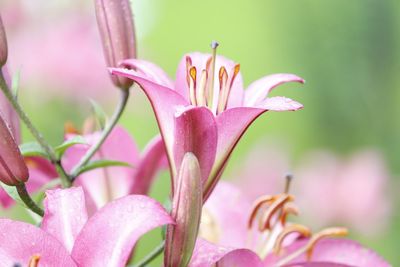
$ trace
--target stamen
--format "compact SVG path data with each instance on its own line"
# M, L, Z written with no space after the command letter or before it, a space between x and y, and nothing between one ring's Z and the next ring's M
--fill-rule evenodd
M79 134L79 132L75 126L73 122L69 121L67 121L66 123L65 121L64 128L64 133L67 134Z
M218 114L224 111L226 106L227 96L227 89L228 91L227 85L228 75L226 69L223 67L221 67L219 73L219 78L220 90L218 99L217 114Z
M343 237L349 234L347 228L339 227L334 227L332 228L328 228L323 230L312 236L312 238L311 238L306 246L306 254L307 260L310 260L313 252L313 250L317 242L323 238L330 237Z
M282 208L288 202L290 202L294 200L294 196L285 194L282 194L275 200L267 210L260 220L259 223L259 231L264 231L268 229L269 231L271 228L271 221L276 212Z
M276 265L277 266L283 266L304 253L306 253L307 260L311 260L312 253L315 246L317 242L323 238L328 237L342 237L347 235L349 231L345 228L340 227L336 227L334 228L329 228L325 229L318 233L312 236L312 237L307 244L307 245L297 250L296 251L280 260Z
M202 70L200 80L200 82L196 89L196 97L197 105L200 106L205 106L207 105L206 92L207 75L207 71L206 70Z
M187 76L189 77L190 81L189 85L189 89L191 104L195 106L196 106L196 95L195 91L196 87L196 67L191 67Z
M286 224L287 216L291 214L297 216L299 213L299 211L297 207L291 203L288 203L283 207L282 212L280 219L281 219L281 224L284 225Z
M248 224L248 229L251 229L254 221L258 212L263 205L272 203L276 198L276 196L266 195L268 196L264 196L260 197L255 201L251 210L252 211L249 217Z
M210 81L208 87L208 92L207 103L208 107L212 109L213 103L214 85L215 68L216 60L216 51L218 46L219 46L218 42L214 41L213 40L211 44L212 52L211 70L210 75Z
M192 66L192 59L188 56L186 56L186 73L189 74L190 70L190 69ZM190 78L188 74L186 77L187 79L187 84L189 88L190 86Z
M310 229L305 226L298 224L291 224L293 225L286 226L278 236L275 242L274 251L275 255L280 255L283 245L283 243L285 239L289 234L297 232L298 233L302 236L305 237L310 237L312 233Z
M236 64L233 69L233 73L230 84L229 88L231 89L235 79L240 70L240 64Z
M285 177L286 179L284 193L287 194L289 193L290 186L293 179L293 175L289 173L289 175L288 173Z
M28 267L38 267L38 266L40 259L40 255L38 254L36 254L32 256L29 261Z

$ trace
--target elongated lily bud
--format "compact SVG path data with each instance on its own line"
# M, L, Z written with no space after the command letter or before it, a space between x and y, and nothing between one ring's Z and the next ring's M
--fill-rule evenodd
M8 55L8 51L6 35L2 20L0 15L0 68L4 66L7 60Z
M129 0L95 0L97 21L103 45L104 55L105 53L106 62L108 67L118 67L119 62L125 59L136 57L136 47L135 32L132 12ZM132 80L112 75L111 78L114 84L118 87L125 89L129 88L132 84Z
M27 167L17 145L12 135L9 127L0 114L0 181L6 184L11 186L19 184L21 182L27 182L29 175Z
M186 153L183 159L178 176L177 183L175 190L175 194L173 198L173 205L171 215L176 222L176 225L169 225L167 229L165 254L164 259L164 263L165 267L180 267L187 266L190 261L193 251L198 233L200 221L202 205L202 194L201 177L199 164L197 159L193 153Z

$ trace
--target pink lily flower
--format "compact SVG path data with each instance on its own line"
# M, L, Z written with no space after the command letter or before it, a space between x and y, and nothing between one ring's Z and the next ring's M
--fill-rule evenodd
M165 166L165 162L164 158L165 152L163 142L159 136L154 138L145 149L143 153L140 152L129 133L121 127L117 126L113 130L110 135L92 159L93 160L105 159L125 162L131 165L127 167L109 167L97 169L81 174L76 180L75 185L79 185L83 187L87 196L97 209L114 199L131 194L147 194L154 179L159 170ZM84 135L85 139L89 145L76 145L69 148L64 155L62 163L67 170L71 170L76 165L92 144L96 142L100 135L100 131ZM75 135L71 134L67 138L71 138Z
M2 266L13 266L17 264L33 266L64 266L68 267L81 266L108 266L112 267L125 266L131 254L132 249L137 241L142 235L155 228L164 225L173 223L172 219L160 204L151 198L140 195L130 195L111 202L95 213L92 217L88 218L85 202L85 198L82 188L48 190L45 202L45 215L41 225L41 229L29 224L0 218L0 227L8 230L0 235L1 250L0 255Z
M220 181L215 190L203 207L203 214L199 237L209 240L198 239L190 265L192 267L204 267L213 265L224 266L247 266L263 267L268 266L340 266L389 267L390 265L374 252L361 246L357 242L346 239L336 239L331 237L341 236L347 232L342 228L329 228L314 234L305 226L298 224L291 224L286 221L289 214L295 215L298 211L293 202L293 196L286 192L278 195L261 197L252 205L247 196L232 184Z
M305 82L300 77L290 74L276 74L264 77L254 82L244 91L239 65L232 61L221 56L216 56L216 44L212 55L197 53L191 53L184 56L178 68L175 86L164 72L153 64L142 60L129 59L122 64L134 70L118 68L111 68L110 73L129 78L139 84L151 102L166 148L169 160L173 183L182 160L183 156L186 152L192 152L199 160L204 188L204 200L206 200L220 177L230 155L239 139L254 120L263 113L269 110L278 111L292 111L302 109L302 105L295 101L284 97L267 97L268 93L278 85L288 82Z

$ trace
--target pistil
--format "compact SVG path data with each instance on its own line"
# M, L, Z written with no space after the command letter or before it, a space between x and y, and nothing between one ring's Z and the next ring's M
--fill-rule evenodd
M214 86L215 67L216 63L216 51L218 46L219 46L218 42L214 41L211 44L212 52L211 67L209 84L208 85L208 95L207 100L208 98L207 104L210 109L213 110L213 104Z

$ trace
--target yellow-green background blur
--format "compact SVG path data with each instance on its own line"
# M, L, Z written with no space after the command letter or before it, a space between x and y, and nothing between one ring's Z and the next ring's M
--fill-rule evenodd
M285 141L296 159L302 158L303 153L314 148L325 148L344 155L361 148L374 147L382 151L391 173L394 211L388 230L377 237L353 236L366 245L376 250L395 266L400 265L400 258L398 254L400 234L400 214L397 208L396 193L400 193L398 186L400 146L400 2L387 0L323 0L193 1L134 0L133 4L138 40L138 57L156 62L174 78L177 64L184 53L192 51L208 52L210 40L216 40L221 44L218 52L240 63L245 85L267 74L283 72L294 73L306 79L306 85L286 85L272 94L288 96L304 104L305 108L301 112L271 113L261 117L247 132L234 154L227 170L228 175L233 166L241 163L250 147L262 139L277 138ZM89 103L82 100L78 104L72 99L57 98L57 94L47 97L45 88L31 88L23 80L25 76L21 72L21 101L35 122L52 144L61 143L64 121L70 120L80 125L91 109ZM141 148L158 130L150 106L143 93L136 88L127 111L122 119L122 124L128 128ZM83 4L78 1L60 1L60 8L54 2L51 7L43 8L43 15L65 9L70 12L78 5L85 10L95 25L95 19L92 0ZM168 195L168 177L165 173L157 182L152 194L162 202ZM108 113L112 112L115 101L108 101L100 95L107 91L112 91L111 96L117 95L117 90L107 83L107 88L99 88L99 96L96 100L103 105ZM140 247L137 256L143 255L159 242L159 232L148 235L146 243ZM91 69L82 62L82 73ZM24 130L24 140L30 140L29 134ZM17 219L19 214L12 212ZM58 15L51 17L56 20Z

